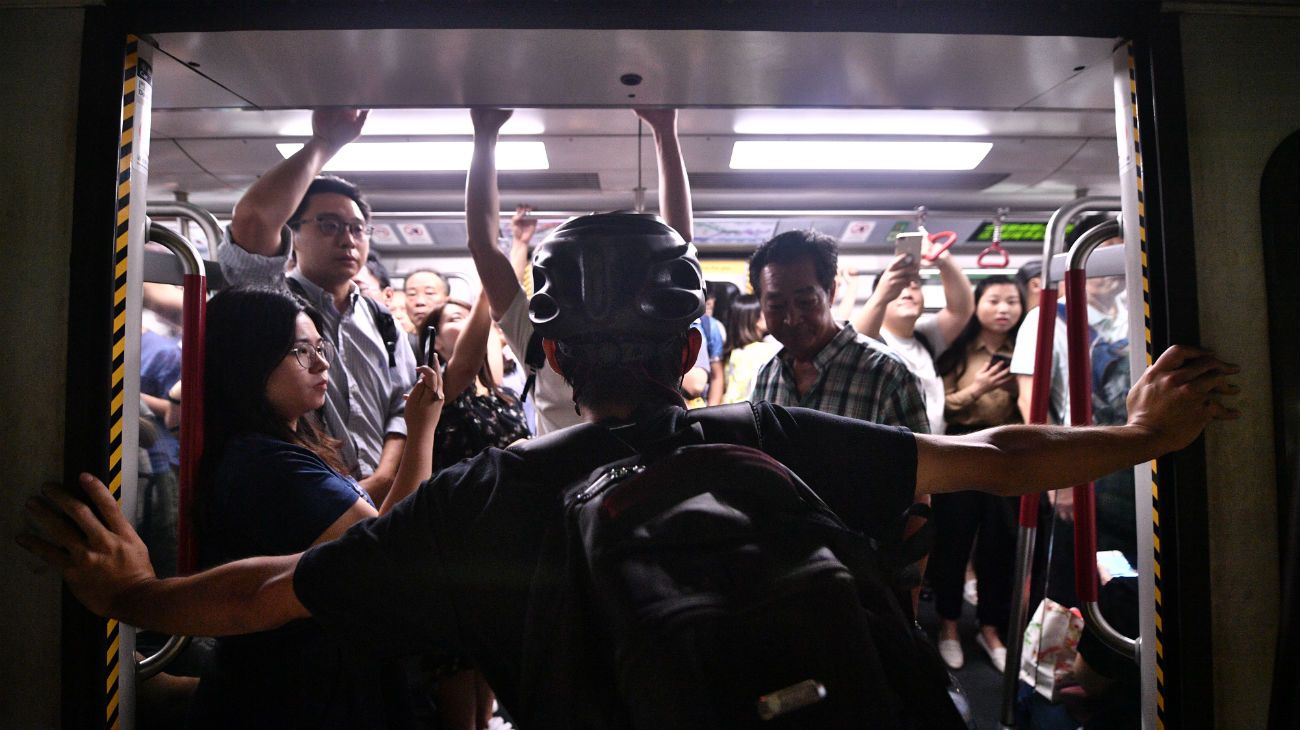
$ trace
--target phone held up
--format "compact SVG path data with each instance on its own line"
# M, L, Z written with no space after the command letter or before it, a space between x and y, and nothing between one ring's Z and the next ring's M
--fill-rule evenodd
M422 360L422 364L432 367L433 366L435 351L434 343L436 338L437 332L436 326L427 326L425 331L424 350Z
M921 262L921 255L925 238L925 234L918 232L906 232L897 234L895 241L895 256L906 254L911 256L914 263L919 265Z

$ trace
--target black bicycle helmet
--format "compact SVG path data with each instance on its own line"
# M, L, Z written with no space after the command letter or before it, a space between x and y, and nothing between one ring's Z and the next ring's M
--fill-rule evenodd
M704 278L692 245L685 242L676 231L654 215L620 212L574 217L556 228L538 247L533 257L534 294L529 305L529 317L538 333L568 349L581 349L591 354L591 345L599 345L598 359L608 362L635 360L646 353L641 344L658 343L682 334L704 312Z

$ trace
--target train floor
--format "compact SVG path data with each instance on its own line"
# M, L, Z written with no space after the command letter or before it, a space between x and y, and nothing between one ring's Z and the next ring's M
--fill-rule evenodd
M953 672L967 695L979 730L998 730L1001 726L1002 675L994 668L988 657L975 641L978 630L974 606L963 600L959 629L965 660L963 667ZM928 589L923 592L918 607L917 620L932 640L936 640L940 622L934 606L933 598Z

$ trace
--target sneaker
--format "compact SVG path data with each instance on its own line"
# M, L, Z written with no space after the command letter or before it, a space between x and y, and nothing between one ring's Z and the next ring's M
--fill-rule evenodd
M964 664L964 656L960 641L952 639L941 639L938 643L938 651L945 664L951 669L956 670L961 668Z
M1006 651L1005 647L995 648L991 648L982 633L977 633L975 638L976 642L987 655L998 673L1004 673L1006 664Z

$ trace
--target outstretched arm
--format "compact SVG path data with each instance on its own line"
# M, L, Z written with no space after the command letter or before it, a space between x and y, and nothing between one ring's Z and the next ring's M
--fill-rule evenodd
M660 211L663 218L688 242L693 241L693 215L689 181L677 134L677 109L636 109L635 113L651 127L655 139L658 166Z
M1237 412L1219 403L1219 395L1232 395L1240 390L1226 379L1239 368L1221 361L1208 351L1174 345L1147 370L1128 395L1129 422L1123 426L1102 427L1005 426L958 437L918 436L917 494L973 489L1010 496L1075 485L1188 446L1211 421L1237 418Z
M492 317L499 320L522 289L510 261L497 245L500 207L495 158L495 150L500 128L513 115L511 110L479 108L470 110L474 128L474 148L466 185L466 221L468 237L468 246L483 288L490 303Z
M177 635L221 636L267 630L310 615L294 594L292 577L301 554L241 560L188 577L163 579L156 578L145 547L102 482L84 473L78 483L89 501L83 501L58 485L45 487L43 498L28 501L28 511L44 533L46 540L27 533L19 536L19 544L59 570L74 595L91 611L135 626Z
M264 256L273 256L280 253L281 231L300 202L308 187L324 166L341 148L359 136L369 110L341 109L322 109L314 111L312 117L313 135L299 151L264 174L246 191L234 208L230 226L231 238L248 252Z

